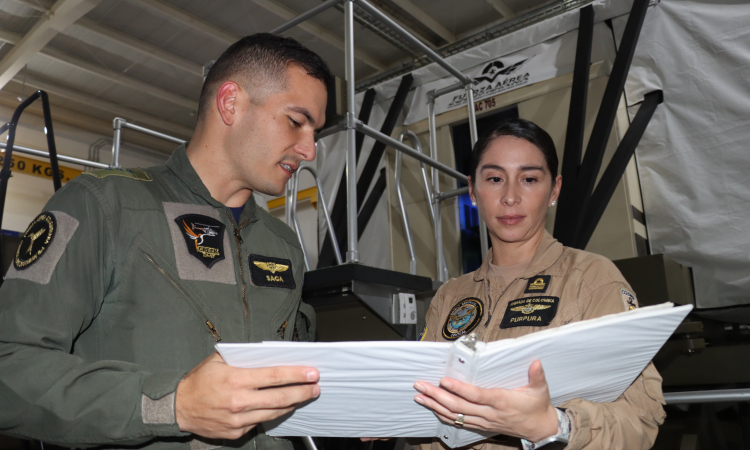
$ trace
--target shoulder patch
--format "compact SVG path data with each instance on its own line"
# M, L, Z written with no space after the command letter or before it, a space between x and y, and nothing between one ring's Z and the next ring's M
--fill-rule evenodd
M471 297L459 301L451 310L442 329L442 334L444 339L452 341L471 332L480 324L484 311L484 307L483 303L479 298Z
M425 338L427 334L428 330L428 326L425 324L418 338L418 341L423 341Z
M152 181L151 177L141 168L134 168L132 169L99 169L88 172L84 172L85 175L90 175L100 179L110 176L118 176L141 181Z
M25 279L40 284L48 284L57 265L79 224L78 220L63 212L57 211L48 211L41 214L34 219L26 230L14 256L14 260L6 275L5 279Z
M638 308L638 303L636 298L634 294L627 290L621 287L620 291L624 309L626 311L633 310Z
M24 270L30 267L41 258L44 253L48 250L57 230L57 222L54 215L48 211L37 216L31 223L24 234L16 252L14 260L14 267L18 270Z

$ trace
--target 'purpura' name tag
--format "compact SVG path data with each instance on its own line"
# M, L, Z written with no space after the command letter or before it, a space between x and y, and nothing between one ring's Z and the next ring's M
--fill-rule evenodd
M296 285L293 275L290 260L257 255L249 255L249 264L252 282L257 286L273 287L277 287L289 289L294 289Z
M507 307L501 323L500 328L504 329L521 326L530 326L539 327L548 326L556 314L559 302L559 297L543 296L522 298L510 301Z

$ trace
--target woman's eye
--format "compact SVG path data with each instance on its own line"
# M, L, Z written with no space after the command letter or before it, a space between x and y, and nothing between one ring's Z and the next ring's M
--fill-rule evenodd
M499 177L490 177L486 180L489 181L491 183L498 183L502 181L503 180Z
M525 182L529 184L531 184L537 181L537 179L535 178L525 178L524 181Z

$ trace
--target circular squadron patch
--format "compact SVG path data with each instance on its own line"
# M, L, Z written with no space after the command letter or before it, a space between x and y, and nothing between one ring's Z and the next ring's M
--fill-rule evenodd
M57 227L57 223L54 215L49 212L44 212L35 218L28 227L23 236L16 253L14 260L14 265L17 270L22 270L28 268L40 258L45 253L53 239Z
M451 310L442 329L442 335L447 340L454 340L473 331L480 323L483 316L484 309L482 301L477 298L467 298L457 303Z

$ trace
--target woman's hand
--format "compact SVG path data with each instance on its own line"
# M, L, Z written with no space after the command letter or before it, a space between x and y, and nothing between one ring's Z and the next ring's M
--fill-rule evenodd
M513 390L499 389L484 389L449 378L442 378L439 387L420 381L415 384L415 389L421 393L415 396L415 401L431 409L444 422L453 424L457 418L459 413L464 415L464 423L466 427L523 438L532 442L537 442L547 437L557 434L558 419L556 411L551 402L548 387L540 360L535 360L529 368L529 384Z

